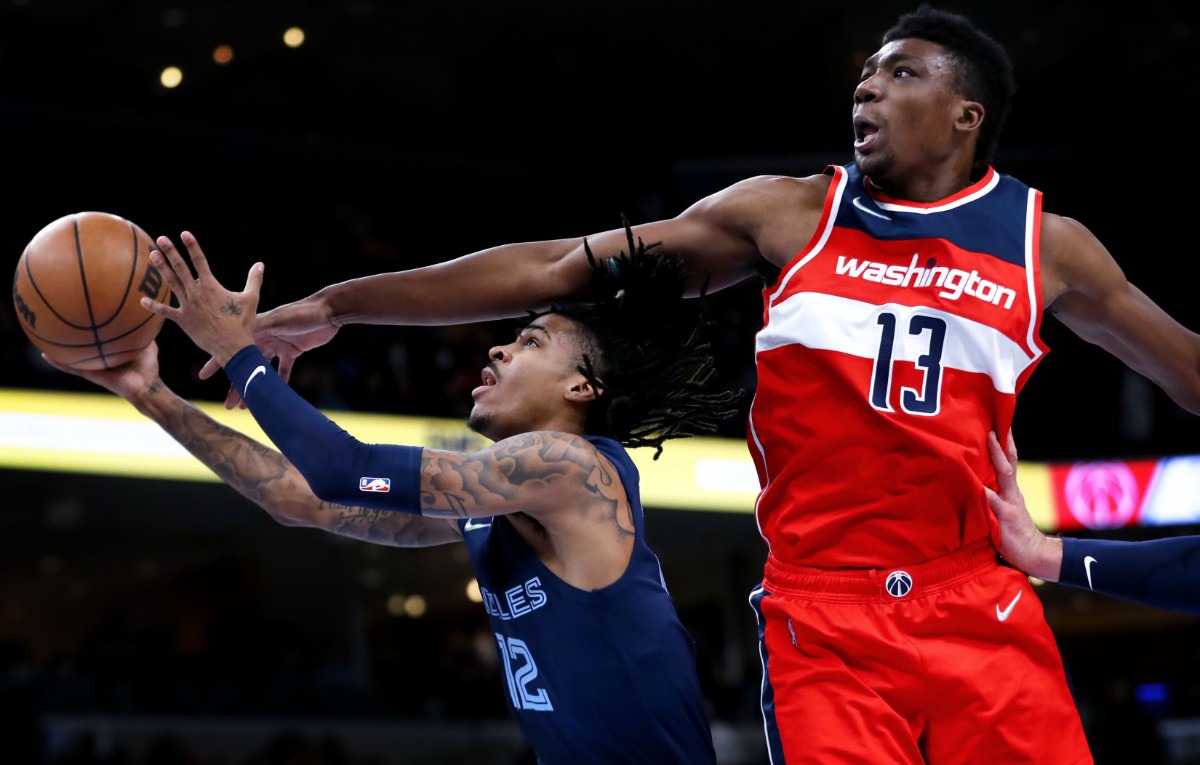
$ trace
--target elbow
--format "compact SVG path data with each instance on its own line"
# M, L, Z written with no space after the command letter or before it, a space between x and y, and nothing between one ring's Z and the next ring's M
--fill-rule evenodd
M334 504L351 504L355 498L346 494L344 482L318 477L310 477L308 482L312 492L319 501Z

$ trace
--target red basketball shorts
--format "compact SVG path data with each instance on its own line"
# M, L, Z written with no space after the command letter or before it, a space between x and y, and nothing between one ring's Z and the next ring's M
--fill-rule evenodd
M1046 622L1041 602L1027 576L998 562L993 547L985 540L934 561L895 569L841 571L790 566L769 557L762 584L749 597L758 619L760 657L763 665L762 706L771 765L1073 765L1093 762L1054 636Z

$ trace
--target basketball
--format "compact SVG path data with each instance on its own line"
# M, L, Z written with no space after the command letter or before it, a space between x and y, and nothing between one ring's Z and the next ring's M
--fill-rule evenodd
M44 226L29 242L18 260L13 287L13 299L19 323L31 342L50 359L81 371L112 368L129 361L155 339L165 319L148 311L138 303L143 295L165 303L171 295L158 269L150 263L149 254L157 246L141 227L117 215L91 211L66 215Z

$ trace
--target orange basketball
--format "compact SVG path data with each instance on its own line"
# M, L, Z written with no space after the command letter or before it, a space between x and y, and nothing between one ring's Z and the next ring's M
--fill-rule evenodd
M144 295L166 303L171 295L158 269L150 263L149 254L156 247L144 229L119 216L102 212L80 212L61 217L41 229L30 241L21 256L14 276L13 299L19 322L29 339L48 357L63 365L86 370L112 368L132 359L156 337L165 320L143 308L138 301Z

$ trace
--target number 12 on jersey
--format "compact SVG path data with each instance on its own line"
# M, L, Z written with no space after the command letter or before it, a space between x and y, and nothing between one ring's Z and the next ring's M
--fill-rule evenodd
M517 637L506 637L495 632L503 662L506 681L514 707L520 709L543 711L554 711L545 687L532 686L538 675L537 666L526 643Z

